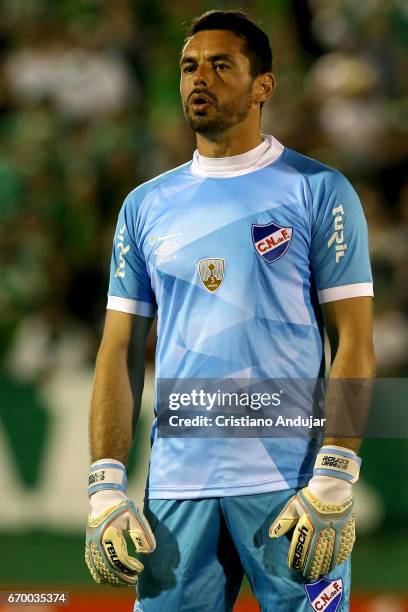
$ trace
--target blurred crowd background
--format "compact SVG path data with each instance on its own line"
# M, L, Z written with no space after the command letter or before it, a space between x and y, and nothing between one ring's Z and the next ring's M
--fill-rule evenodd
M75 408L86 414L91 374L104 320L111 245L118 211L126 194L136 185L191 158L195 140L183 119L178 96L178 56L189 20L209 8L244 9L271 35L278 86L274 99L263 111L263 131L274 134L282 143L344 171L359 193L369 225L371 254L375 283L375 342L379 377L406 377L408 372L408 9L407 0L253 0L206 2L187 0L0 0L0 364L0 413L5 445L14 456L15 475L26 489L37 486L42 477L43 448L51 425L47 420L53 400L70 380L73 388L84 388ZM381 514L397 522L408 515L408 489L399 487L402 506L384 496ZM374 475L374 490L394 486L376 450L377 487ZM405 439L392 448L407 467L408 449ZM153 361L154 333L147 353ZM56 372L62 373L59 384L55 383ZM48 387L46 400L40 390Z
M194 140L181 114L178 92L178 57L186 25L191 17L214 5L193 0L114 0L0 0L0 208L2 273L0 278L1 358L6 359L21 336L33 362L26 369L48 370L65 333L77 332L83 343L82 359L93 359L105 306L108 267L114 224L123 198L134 186L191 158ZM382 375L403 375L408 366L408 170L408 4L403 0L242 0L238 5L259 21L272 39L278 85L276 96L264 110L263 127L287 145L342 170L351 180L361 197L369 225L376 290L376 345L379 370ZM34 341L40 328L43 346L31 347L29 337ZM236 8L235 3L223 0L216 5L221 8Z

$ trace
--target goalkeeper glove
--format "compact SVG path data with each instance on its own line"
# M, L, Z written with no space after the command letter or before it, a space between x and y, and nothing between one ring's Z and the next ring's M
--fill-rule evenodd
M120 462L112 459L103 459L93 463L90 470L88 492L90 496L91 512L88 517L88 523L86 533L85 560L93 578L98 583L109 583L114 586L134 586L137 581L137 576L145 568L138 560L128 554L127 546L123 531L128 531L137 551L143 553L148 553L154 551L156 545L155 538L145 517L125 495L126 483L126 474L124 465Z
M308 579L315 580L332 570L336 565L344 562L351 553L355 539L355 524L353 504L352 486L358 479L361 460L352 450L336 446L323 446L317 456L312 477L308 485L293 496L269 528L269 537L278 538L294 528L288 555L288 566L300 572Z

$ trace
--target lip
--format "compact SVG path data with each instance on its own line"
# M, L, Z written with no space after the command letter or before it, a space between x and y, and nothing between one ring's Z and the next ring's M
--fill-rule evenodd
M198 112L203 112L207 110L210 106L210 102L208 101L204 101L206 102L191 102L190 105L193 111Z
M207 94L203 93L196 92L196 93L191 94L189 102L190 107L196 112L202 112L208 109L212 103L210 98Z

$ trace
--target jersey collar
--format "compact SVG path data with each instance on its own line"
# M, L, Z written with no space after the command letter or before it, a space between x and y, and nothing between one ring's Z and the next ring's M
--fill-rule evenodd
M225 178L243 175L260 169L269 165L278 159L284 150L284 146L272 136L268 135L262 135L264 140L259 145L247 152L242 154L228 157L218 158L205 157L195 150L191 166L191 171L193 175L200 177Z

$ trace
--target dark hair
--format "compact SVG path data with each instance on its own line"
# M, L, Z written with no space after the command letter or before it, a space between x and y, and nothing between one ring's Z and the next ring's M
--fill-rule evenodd
M186 40L201 31L208 30L228 30L245 40L245 52L250 62L251 73L254 77L272 71L272 52L269 39L266 33L244 13L239 11L227 11L211 10L194 19L191 24L187 33Z

